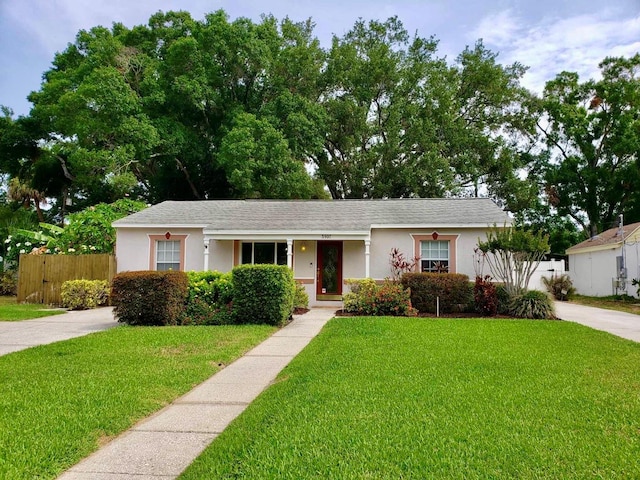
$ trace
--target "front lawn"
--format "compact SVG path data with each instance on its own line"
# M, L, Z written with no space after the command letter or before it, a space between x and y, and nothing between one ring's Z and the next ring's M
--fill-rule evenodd
M180 478L184 480L209 478L352 479L446 478L451 479L498 478L640 478L640 345L570 322L557 321L416 319L352 317L333 319L313 342L280 374L279 379L224 431Z
M186 392L259 343L275 331L274 327L258 326L181 327L122 327L62 342L32 348L0 357L0 479L54 478L98 448L103 443Z
M578 295L573 295L570 301L576 303L583 305L619 311L640 315L640 299L627 296L614 296L598 297Z
M66 311L57 309L55 310L49 309L50 307L40 304L17 304L15 296L0 296L0 321L16 321L28 319L32 319L64 313Z

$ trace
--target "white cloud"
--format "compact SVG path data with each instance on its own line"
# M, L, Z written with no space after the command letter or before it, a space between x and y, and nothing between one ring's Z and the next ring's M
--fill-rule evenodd
M471 39L481 38L487 44L502 45L509 44L514 37L517 36L522 27L518 19L513 14L510 9L483 17L477 27L473 29L470 35Z
M486 44L500 51L502 61L509 63L517 61L531 68L523 80L523 85L540 93L546 82L562 71L576 71L583 80L599 77L598 65L606 56L630 56L640 51L640 13L633 17L613 17L610 12L602 10L595 13L584 14L561 18L544 18L535 24L526 27L520 23L507 11L485 17L479 24L475 33L484 36Z

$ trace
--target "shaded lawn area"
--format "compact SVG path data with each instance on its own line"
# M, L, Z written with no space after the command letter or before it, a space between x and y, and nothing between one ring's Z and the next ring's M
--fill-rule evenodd
M324 330L280 375L278 380L226 429L180 478L185 479L220 478L350 479L449 478L455 479L496 478L640 478L640 345L572 323L559 321L410 319L352 317L333 319Z
M17 321L37 318L65 313L65 310L51 310L49 306L38 304L17 304L15 296L0 296L0 321Z
M33 348L0 357L0 479L53 478L95 450L98 446L191 389L277 330L268 326L164 327L122 327L79 338Z

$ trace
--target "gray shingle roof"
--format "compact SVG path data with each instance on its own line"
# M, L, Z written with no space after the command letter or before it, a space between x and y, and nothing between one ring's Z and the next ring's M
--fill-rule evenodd
M344 231L369 231L372 225L417 226L437 227L456 226L485 226L495 224L511 223L510 217L488 198L454 198L450 199L399 199L377 200L219 200L197 201L166 201L114 222L115 227L192 225L202 227L209 231Z

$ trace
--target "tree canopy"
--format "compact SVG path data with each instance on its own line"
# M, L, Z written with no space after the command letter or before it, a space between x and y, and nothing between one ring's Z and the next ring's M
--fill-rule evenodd
M80 31L64 51L56 54L39 90L29 95L34 107L28 116L14 118L7 107L0 117L0 174L12 182L11 198L29 206L46 197L51 208L39 216L59 222L70 212L128 197L154 203L167 199L262 198L351 198L491 196L533 231L550 231L553 249L559 252L576 239L575 224L592 234L609 227L621 212L631 221L640 219L640 145L639 82L640 54L630 58L606 58L601 65L602 79L581 82L576 73L562 72L547 85L541 98L525 90L520 83L527 68L517 62L506 66L479 41L451 61L438 55L438 39L409 34L398 18L358 22L324 49L314 35L314 24L264 16L258 23L242 17L231 21L222 9L195 21L188 12L157 12L145 24L129 28L119 23Z
M630 58L607 58L600 65L602 79L580 82L577 73L563 72L547 84L539 103L540 115L537 126L552 158L541 167L547 201L561 215L568 215L592 236L615 225L619 213L629 213L629 221L640 220L637 208L640 191L640 66L640 53Z

